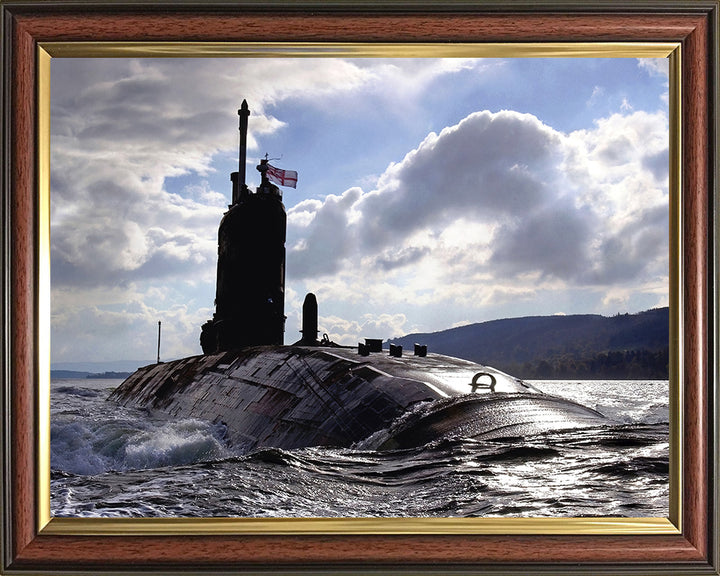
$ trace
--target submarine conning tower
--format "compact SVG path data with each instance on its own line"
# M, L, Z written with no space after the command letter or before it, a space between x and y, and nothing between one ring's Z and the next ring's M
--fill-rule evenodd
M247 103L244 99L239 114L240 145L239 150L239 171L231 173L232 189L232 201L222 219L218 230L218 253L215 313L202 327L200 339L204 355L255 345L283 345L285 325L284 302L285 267L286 214L280 189L267 179L268 161L264 158L257 167L261 174L261 183L254 193L250 191L245 182L247 127L250 113Z

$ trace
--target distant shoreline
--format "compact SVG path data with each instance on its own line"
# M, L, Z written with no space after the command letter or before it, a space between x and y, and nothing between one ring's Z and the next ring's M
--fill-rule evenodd
M59 380L60 379L124 379L130 376L132 372L120 372L108 371L100 373L95 373L82 371L60 370L51 370L51 379Z

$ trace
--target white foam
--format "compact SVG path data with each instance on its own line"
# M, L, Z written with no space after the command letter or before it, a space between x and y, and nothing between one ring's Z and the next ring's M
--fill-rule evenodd
M215 435L220 431L206 422L191 419L169 422L156 430L144 431L131 438L125 450L124 468L154 468L166 466L187 464L221 458L229 455L222 444Z
M223 443L224 427L188 418L174 422L146 420L142 421L142 427L138 428L139 420L119 418L102 421L75 420L64 418L51 422L51 469L75 474L92 475L114 470L144 469L186 464L222 458L230 455Z

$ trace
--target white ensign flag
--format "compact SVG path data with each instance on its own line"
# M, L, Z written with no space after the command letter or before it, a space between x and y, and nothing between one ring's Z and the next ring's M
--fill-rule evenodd
M267 175L268 180L282 186L296 188L297 180L297 171L283 170L268 164Z

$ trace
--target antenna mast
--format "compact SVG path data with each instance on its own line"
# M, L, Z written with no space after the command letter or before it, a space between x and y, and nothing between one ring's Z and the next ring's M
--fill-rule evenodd
M157 356L157 362L159 365L160 361L160 349L161 329L161 321L158 321L158 335Z
M239 120L240 141L239 150L238 189L241 190L246 186L246 160L247 138L248 119L250 112L246 100L244 99L241 105L241 109L238 110Z

